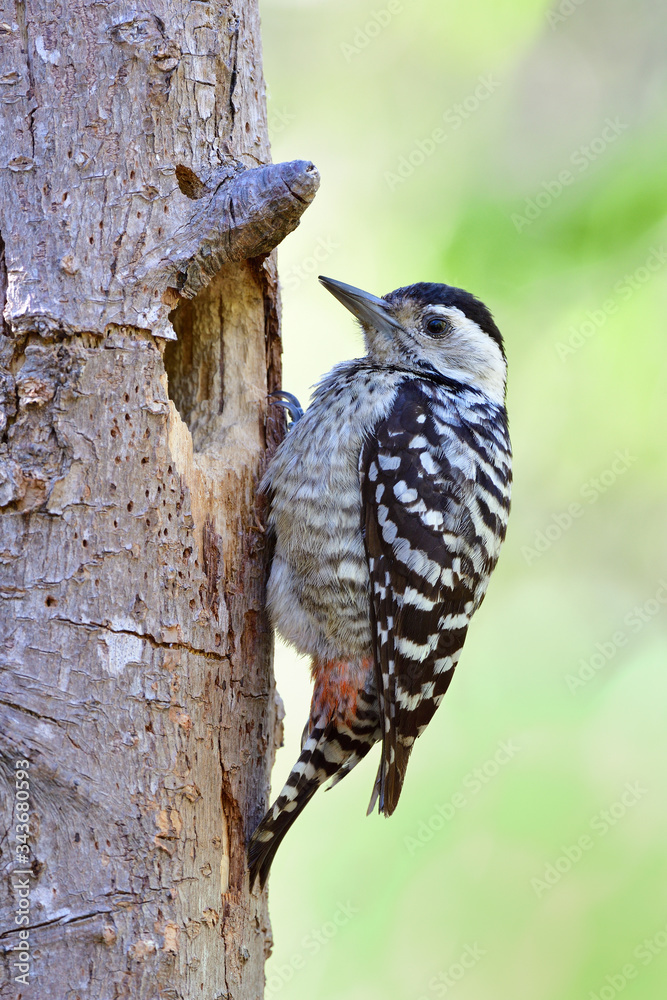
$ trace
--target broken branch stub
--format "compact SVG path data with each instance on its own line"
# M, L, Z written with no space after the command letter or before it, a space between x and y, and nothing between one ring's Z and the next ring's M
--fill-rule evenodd
M212 189L210 184L196 201L192 216L174 235L167 258L162 247L142 259L133 276L135 280L164 290L174 286L183 298L192 298L209 283L225 264L269 254L298 225L302 214L313 199L319 186L319 174L312 163L298 160L249 169Z

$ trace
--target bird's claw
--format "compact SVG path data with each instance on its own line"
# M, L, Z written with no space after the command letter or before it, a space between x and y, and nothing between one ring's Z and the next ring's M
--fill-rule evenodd
M287 412L291 421L290 426L298 421L303 415L303 410L296 396L284 390L276 390L267 397L273 405L281 405Z

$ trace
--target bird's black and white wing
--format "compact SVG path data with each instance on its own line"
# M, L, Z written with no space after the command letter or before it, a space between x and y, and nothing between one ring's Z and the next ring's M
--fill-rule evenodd
M489 420L488 401L479 398L479 424L475 418L476 406L467 401L466 413L473 418L462 421L452 393L425 379L404 382L389 415L375 427L361 452L362 523L370 575L373 642L382 735L382 757L369 812L379 796L379 810L389 816L397 805L411 748L432 717L448 687L463 645L471 616L481 602L504 535L509 507L509 447L504 410Z

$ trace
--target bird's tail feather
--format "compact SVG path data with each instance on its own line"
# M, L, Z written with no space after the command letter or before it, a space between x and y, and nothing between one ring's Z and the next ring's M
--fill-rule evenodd
M262 888L267 880L271 864L279 846L292 824L321 785L339 771L353 752L349 744L349 737L340 727L336 720L321 720L311 730L304 742L301 754L278 798L255 831L249 844L248 857L251 888L258 877Z
M393 814L399 800L407 768L408 761L412 748L412 744L408 745L399 739L392 743L387 742L384 747L370 801L367 812L370 815L379 799L379 811L387 817Z
M265 884L275 854L286 833L320 786L330 778L332 787L348 774L381 737L373 672L369 670L368 687L358 691L354 710L344 718L327 710L313 713L303 733L301 754L278 798L269 810L252 836L248 850L248 858L251 888L259 878L261 888ZM313 701L316 707L319 701L315 694Z

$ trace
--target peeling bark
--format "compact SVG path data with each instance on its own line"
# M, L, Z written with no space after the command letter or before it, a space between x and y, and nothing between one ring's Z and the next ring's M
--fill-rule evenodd
M263 813L281 716L273 680L271 632L263 609L267 551L256 485L284 430L280 408L267 408L267 394L280 385L279 305L273 248L296 224L317 189L317 171L305 160L270 166L256 4L231 0L113 3L0 0L0 416L0 658L0 997L257 998L263 993L263 963L272 943L264 896L248 894L244 843ZM18 848L17 762L28 760L30 829L27 855ZM29 985L17 983L13 964L24 927L29 935ZM19 922L18 861L29 871L29 923Z

